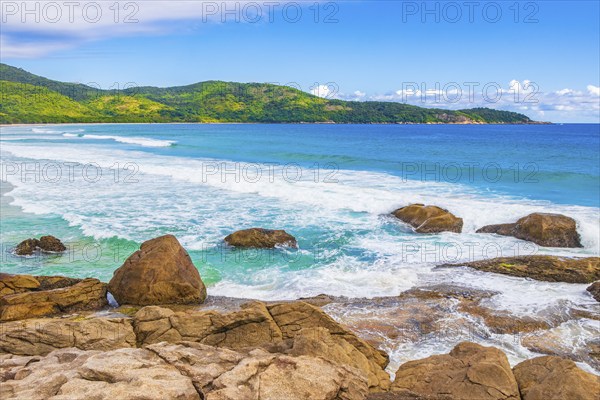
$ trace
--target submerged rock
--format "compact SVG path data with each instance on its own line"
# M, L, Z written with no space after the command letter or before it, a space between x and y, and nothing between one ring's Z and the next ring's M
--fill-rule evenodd
M494 233L505 236L512 236L516 238L533 242L541 246L548 247L566 247L573 248L582 247L579 234L577 232L575 219L560 214L534 213L520 219L515 223L511 223L485 226L475 231L478 233Z
M600 378L582 370L572 361L553 356L544 356L527 360L517 365L513 369L523 400L562 400L567 399L590 400L597 400L600 393Z
M506 257L502 257L458 264L444 264L439 267L449 267L466 266L483 271L490 272L519 277L530 278L542 281L576 283L589 283L600 279L600 257L574 258L570 258L554 256L532 255L530 256Z
M18 244L15 249L15 254L23 256L26 255L31 255L38 251L55 253L62 252L66 250L66 248L60 240L53 236L49 235L45 236L42 236L39 240L34 238L27 239Z
M458 218L446 210L436 206L426 206L422 204L412 204L392 212L392 215L415 228L415 232L420 233L437 233L446 231L458 233L462 231L463 222L462 218Z
M424 359L407 362L399 367L391 391L398 391L411 392L418 396L447 396L452 399L471 400L519 400L520 396L518 387L505 354L501 351L493 347L485 347L469 342L463 342L458 345L448 354L431 356Z
M589 291L596 301L600 302L600 281L596 281L585 290Z
M94 278L80 279L41 276L0 274L0 321L16 320L76 311L99 309L107 305L107 285Z
M297 247L297 242L294 237L283 230L274 230L259 228L252 228L248 229L237 231L225 237L224 241L231 246L243 248L272 248L279 246Z
M167 304L180 304L201 303L205 300L207 295L206 288L200 276L189 255L173 235L165 235L142 243L140 249L131 255L120 268L116 270L108 285L108 289L119 304L144 305Z

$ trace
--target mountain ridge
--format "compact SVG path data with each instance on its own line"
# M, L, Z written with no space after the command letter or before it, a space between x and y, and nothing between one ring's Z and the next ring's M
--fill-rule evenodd
M402 103L369 101L361 102L322 98L291 87L264 83L243 83L210 80L182 86L168 87L138 86L115 90L105 90L82 84L57 81L33 74L20 68L0 63L0 123L6 124L23 123L57 123L152 122L213 123L217 122L240 123L343 123L376 124L439 123L466 124L534 124L538 123L519 113L482 108L451 110L419 107Z

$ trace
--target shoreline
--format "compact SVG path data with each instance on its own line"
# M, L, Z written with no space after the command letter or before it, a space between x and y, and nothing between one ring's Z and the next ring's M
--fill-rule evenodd
M83 122L79 123L75 122L61 123L29 123L7 124L0 124L0 127L16 127L43 126L95 125L343 125L356 125L360 126L365 125L474 125L478 126L483 125L513 125L517 126L530 125L555 125L558 123L548 122L536 122L526 123L482 123L470 122L466 123L462 122L452 123L442 122L420 123L403 122L391 123L346 123L324 122L279 122L275 123L269 122ZM589 124L587 123L566 123L569 124Z

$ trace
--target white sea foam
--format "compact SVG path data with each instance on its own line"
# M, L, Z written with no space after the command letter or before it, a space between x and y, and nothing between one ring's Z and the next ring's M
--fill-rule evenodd
M164 140L141 137L120 136L112 135L100 135L90 134L80 135L69 133L64 133L63 136L68 137L80 137L83 139L108 140L113 140L117 142L128 144L133 144L145 147L167 147L171 146L177 142L170 140Z
M31 213L59 215L86 235L101 239L115 236L139 242L166 232L175 233L184 246L192 251L217 248L226 233L245 227L260 226L286 229L297 236L300 244L299 253L310 261L301 269L282 261L265 266L242 262L227 269L214 261L198 260L199 267L214 270L222 279L209 289L214 294L270 300L291 299L324 293L354 297L394 296L413 287L446 283L499 292L484 302L487 306L519 315L546 314L567 310L570 306L591 307L595 303L583 285L541 282L475 271L467 268L434 268L439 263L465 261L498 255L542 253L575 256L597 255L600 247L599 209L493 195L461 185L431 182L405 181L395 176L377 172L342 170L336 175L337 183L314 182L309 174L297 182L282 178L282 168L274 168L272 180L267 176L254 183L217 173L203 173L208 165L235 171L239 164L230 161L190 159L155 155L139 151L116 150L102 145L37 145L2 142L2 161L12 158L98 164L103 167L103 179L90 183L77 174L73 182L65 179L58 182L23 180L18 174L5 177L16 187L11 192L14 204ZM555 212L571 216L576 220L584 249L543 249L514 238L474 233L482 225L513 221L532 212ZM463 234L414 235L409 227L390 217L389 213L396 208L413 202L440 205L464 219ZM456 342L425 341L416 345L390 344L389 350L396 368L401 361L449 351ZM482 325L476 325L481 332L473 340L484 344L501 346L513 363L533 355L527 349L511 342L512 336L490 335ZM132 182L114 181L114 165L134 162L139 169ZM85 134L83 138L116 140L121 137ZM309 258L321 241L327 242L317 257ZM588 339L595 331L581 328L577 334ZM73 137L79 132L63 132L64 137ZM573 331L565 328L566 335ZM134 141L142 138L125 138Z
M31 128L31 132L40 134L55 134L74 133L78 133L86 131L83 129L69 129L47 128L42 128L38 127L36 128Z

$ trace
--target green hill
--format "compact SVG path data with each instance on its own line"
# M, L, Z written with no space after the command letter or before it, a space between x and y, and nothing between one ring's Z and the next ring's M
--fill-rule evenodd
M265 123L298 123L302 122L325 123L499 123L522 124L536 123L526 116L518 113L481 108L456 111L424 108L395 102L356 102L324 99L290 87L269 84L208 81L185 86L164 88L150 87L134 87L120 91L102 90L76 83L68 83L51 80L5 64L0 64L0 86L1 92L0 123L119 122L242 122Z

